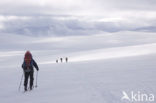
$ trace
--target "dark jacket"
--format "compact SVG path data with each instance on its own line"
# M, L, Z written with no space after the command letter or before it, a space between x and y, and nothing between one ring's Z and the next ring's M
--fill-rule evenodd
M38 72L39 69L37 64L32 58L31 65L30 64L29 68L28 70L25 64L25 61L23 62L22 67L25 73L26 72L33 72L34 71L33 67L35 67Z

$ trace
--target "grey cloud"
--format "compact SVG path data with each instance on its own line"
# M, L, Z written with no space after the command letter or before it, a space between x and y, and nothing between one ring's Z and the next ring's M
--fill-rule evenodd
M6 0L4 1L0 1L0 13L4 15L35 15L60 14L58 15L65 14L72 14L70 15L79 14L86 14L91 13L97 15L97 13L98 11L98 14L102 14L105 12L109 12L111 13L123 11L140 11L155 11L156 9L156 1L154 0L84 0L86 1L82 0L39 0L35 1L31 0ZM105 15L107 15L106 13Z
M0 33L7 33L27 35L60 35L58 36L67 35L85 35L96 34L106 32L130 31L142 31L155 32L156 30L155 26L156 22L156 12L155 14L156 6L156 0L84 0L36 0L38 1L32 0L6 0L4 1L0 1L0 14L5 18L10 16L14 16L18 18L14 19L7 19L3 21L0 17ZM110 21L105 19L111 19L111 18L115 19L117 18L121 19L119 20ZM23 17L23 16L30 19L19 19ZM89 18L83 20L83 16L84 17ZM101 18L106 20L100 21ZM90 19L94 18L95 20Z
M106 7L114 10L114 9L125 10L154 10L152 11L156 10L156 1L154 0L97 0L98 4L102 7L103 4L103 8L105 5Z
M113 22L95 21L86 21L79 19L65 19L63 20L57 19L57 16L53 17L54 16L46 16L40 17L33 16L29 17L24 17L29 19L20 19L20 17L17 17L17 19L13 19L7 20L2 22L4 29L0 29L0 33L7 33L25 35L39 36L48 35L58 36L77 35L88 35L97 34L105 32L110 32L129 31L147 31L154 32L156 31L156 27L154 26L156 23L151 22L147 22L149 23L148 26L140 25L135 24L136 22L130 24L127 22L121 23L123 22ZM63 16L62 16L62 18L67 18Z
M54 19L50 17L31 17L31 19L25 20L15 19L17 20L11 20L3 22L4 29L1 30L1 33L10 33L17 34L34 35L74 35L81 34L79 35L88 34L94 32L94 28L93 30L89 29L88 24L84 25L83 25L82 21L74 20L60 20Z

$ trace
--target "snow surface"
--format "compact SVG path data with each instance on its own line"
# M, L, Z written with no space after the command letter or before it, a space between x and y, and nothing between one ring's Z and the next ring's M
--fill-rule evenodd
M117 33L103 34L87 36L53 37L49 37L45 38L41 37L29 37L21 35L9 34L1 34L0 39L1 42L0 47L0 84L1 82L0 91L0 103L9 103L13 102L22 103L131 103L128 101L122 101L122 91L128 92L133 91L137 92L138 91L149 94L151 93L156 96L156 73L156 35L152 33L121 32ZM36 88L30 92L23 93L23 83L19 92L18 89L22 73L21 65L23 61L23 57L26 50L30 50L32 53L34 58L38 64L40 69L38 76L38 88ZM69 62L66 64L64 60L63 63L55 63L55 60L61 58L69 57ZM34 77L37 75L35 70ZM147 102L140 102L143 103L149 103ZM34 83L34 85L36 81L36 77Z

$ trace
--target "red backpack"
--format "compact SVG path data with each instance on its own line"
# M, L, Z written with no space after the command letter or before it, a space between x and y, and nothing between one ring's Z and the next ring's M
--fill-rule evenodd
M28 50L25 54L24 60L25 62L25 66L28 68L31 66L32 56L30 52Z

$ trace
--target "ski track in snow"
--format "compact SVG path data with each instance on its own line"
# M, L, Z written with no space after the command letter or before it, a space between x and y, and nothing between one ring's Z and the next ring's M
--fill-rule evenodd
M122 95L122 91L141 91L145 93L156 93L155 84L156 86L155 73L156 72L155 65L152 61L156 60L152 58L156 56L156 55L151 55L147 56L130 57L105 60L94 61L86 62L64 63L60 64L40 65L40 68L38 82L38 88L34 88L34 90L26 93L22 93L23 89L23 85L20 92L18 90L19 81L20 81L21 72L15 68L9 68L5 70L1 70L0 80L2 84L1 83L0 91L1 89L0 96L2 103L8 103L14 101L25 103L52 103L50 102L59 103L89 103L122 103L121 99Z

